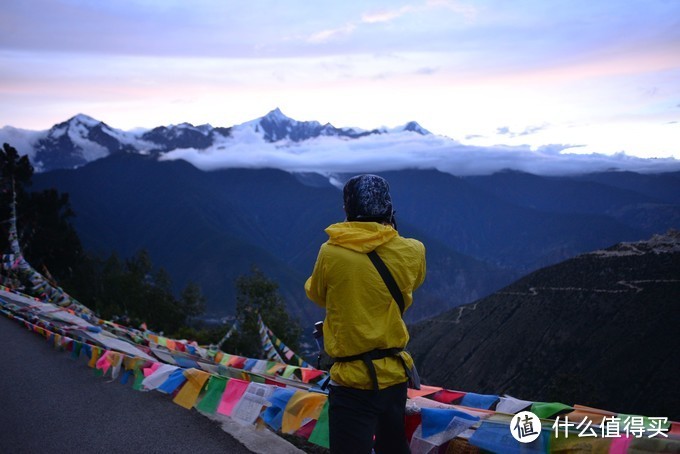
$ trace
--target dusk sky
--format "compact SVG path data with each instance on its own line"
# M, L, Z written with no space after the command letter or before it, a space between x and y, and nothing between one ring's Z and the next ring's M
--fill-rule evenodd
M414 120L430 131L469 145L570 145L569 153L621 153L643 157L680 157L680 0L459 0L309 2L305 1L132 0L4 0L0 14L0 124L41 131L82 112L119 129L147 128L185 122L227 127L257 118L278 106L288 116L301 121L314 120L340 127L392 127Z

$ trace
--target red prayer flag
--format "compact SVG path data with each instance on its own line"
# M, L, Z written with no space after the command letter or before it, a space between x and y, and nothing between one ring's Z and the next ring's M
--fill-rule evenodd
M442 403L451 404L465 396L466 393L462 392L455 391L451 391L444 389L432 395L432 399Z

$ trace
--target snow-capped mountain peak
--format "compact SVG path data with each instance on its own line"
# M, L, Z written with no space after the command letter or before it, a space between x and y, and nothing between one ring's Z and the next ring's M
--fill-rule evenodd
M66 122L72 125L81 124L90 127L94 127L103 122L81 113L79 113Z
M403 130L405 131L409 131L417 133L423 135L427 135L432 134L428 130L424 128L415 121L411 121L404 125Z
M46 131L38 132L23 131L8 127L0 131L0 140L7 136L9 142L23 144L20 153L29 155L37 171L46 171L58 168L74 168L114 153L125 152L145 154L163 154L177 150L197 150L220 149L243 146L249 149L258 144L266 146L271 143L275 147L290 145L300 146L304 142L322 138L324 147L332 146L336 139L339 146L346 146L346 142L371 136L380 141L379 136L387 137L391 134L414 133L425 135L430 133L414 121L393 129L384 128L365 130L357 128L338 128L329 123L322 124L317 121L298 121L286 115L277 107L261 117L229 128L215 128L208 124L196 126L188 122L149 129L140 129L128 132L112 128L105 123L88 115L80 113ZM321 145L310 141L311 148Z
M261 120L266 120L275 123L282 123L286 122L293 123L297 123L297 121L287 116L286 116L278 107L266 114Z

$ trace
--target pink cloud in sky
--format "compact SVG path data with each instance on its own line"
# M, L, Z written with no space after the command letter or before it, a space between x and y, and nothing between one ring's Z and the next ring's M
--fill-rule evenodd
M680 3L661 0L598 1L570 0L509 2L492 0L483 3L464 0L415 0L397 4L389 0L336 2L322 6L301 0L244 2L197 0L86 2L78 0L6 0L0 12L0 104L0 125L44 129L81 111L124 127L153 126L170 122L197 121L226 125L248 120L277 104L302 118L368 128L416 120L435 132L459 138L476 136L501 141L512 139L494 132L505 125L521 131L545 123L557 130L574 132L573 143L594 138L597 124L604 126L597 144L602 144L622 115L636 120L634 131L657 131L656 124L673 125L680 117L677 106L680 102ZM665 127L654 140L654 154L680 156L680 132ZM524 136L530 146L546 145L547 130ZM603 148L619 151L619 141ZM642 149L625 149L632 153L650 153ZM644 135L631 142L645 144Z

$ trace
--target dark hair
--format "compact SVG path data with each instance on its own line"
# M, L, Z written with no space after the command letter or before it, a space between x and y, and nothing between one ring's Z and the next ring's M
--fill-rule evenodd
M348 221L381 222L388 222L393 224L393 218L394 212L390 195L388 182L380 176L369 174L353 176L344 186L343 193L344 207Z

